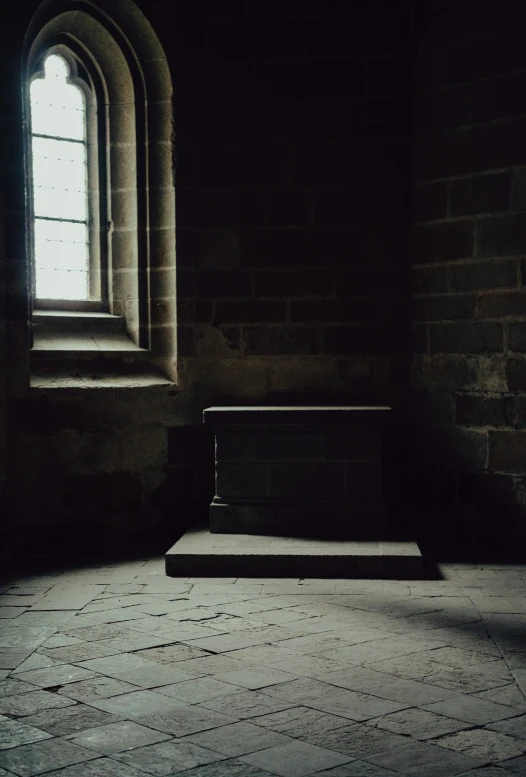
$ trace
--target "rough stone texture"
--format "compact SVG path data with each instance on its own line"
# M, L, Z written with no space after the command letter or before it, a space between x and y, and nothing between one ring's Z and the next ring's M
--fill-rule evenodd
M519 139L524 123L524 111L518 106L513 88L523 77L524 62L515 44L523 16L509 12L494 15L495 25L483 25L473 9L452 23L452 7L429 5L422 13L417 59L418 83L416 98L417 136L415 145L416 209L418 224L414 255L418 351L413 360L413 396L426 395L428 402L413 406L418 438L415 472L420 516L426 510L428 529L422 532L434 543L514 547L522 535L524 501L513 487L503 490L501 472L517 478L524 473L517 428L517 411L524 388L522 359L524 295L520 256L524 249L524 156ZM454 427L467 427L489 438L484 456L473 446L460 457ZM484 499L465 487L467 472L478 478L484 473ZM497 537L491 528L494 513L500 512L507 528ZM507 50L509 55L483 58L480 35L494 52ZM445 415L442 408L456 401L456 415ZM449 439L449 465L444 458L443 439ZM500 147L491 153L485 143ZM493 123L497 117L505 120L498 127Z
M163 578L162 558L60 570L53 574L6 578L1 586L4 608L16 611L2 633L2 644L28 643L34 669L7 670L0 691L0 774L34 775L59 774L68 777L139 777L140 773L163 777L182 773L191 777L268 777L272 774L295 777L314 773L322 777L393 777L399 775L446 777L468 774L487 777L523 772L526 749L523 652L525 573L523 565L441 563L440 579L420 580L205 577ZM78 607L63 620L28 634L27 617L55 614L37 609L44 591L50 603L61 598L66 590ZM37 665L47 652L115 642L121 637L121 649L111 657L85 661L82 654L58 657L53 666ZM73 693L71 701L61 695L76 686L102 685L123 674L131 681L112 684L110 697ZM141 649L131 634L165 630L159 647ZM186 633L180 626L192 620L207 624L207 634ZM93 680L74 680L69 662L79 671L88 663ZM61 682L66 685L39 691L20 677L37 679L40 684ZM159 606L157 617L138 612L129 620L127 610L151 609L154 600ZM19 607L19 598L28 597L28 608ZM78 642L67 645L73 633Z

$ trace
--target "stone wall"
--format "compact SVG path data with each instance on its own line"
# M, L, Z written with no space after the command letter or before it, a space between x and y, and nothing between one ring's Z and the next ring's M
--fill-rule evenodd
M6 76L0 87L11 103L11 116L2 136L9 184L7 259L11 417L10 532L42 537L80 533L96 542L100 538L167 532L169 543L177 529L208 504L213 493L213 460L210 436L201 430L201 411L210 404L263 402L388 403L405 412L410 348L409 291L410 156L411 18L404 3L323 2L201 2L146 0L139 3L159 36L170 63L175 94L179 383L174 388L81 390L29 389L26 255L23 217L24 199L20 120L19 59L24 32L37 2L33 0L4 10Z
M9 395L21 384L25 385L29 343L27 322L28 308L23 260L24 233L23 222L24 199L23 157L20 79L19 61L22 29L29 19L27 11L19 8L16 14L6 13L2 22L0 68L0 257L0 499L2 503L0 526L3 533L9 520L6 496L6 486L9 476L8 435Z
M415 222L413 407L414 411L417 513L427 535L440 542L513 546L524 535L524 476L526 472L526 438L524 417L526 382L526 299L525 282L526 228L526 103L522 94L526 76L523 13L511 3L494 5L483 0L463 3L435 2L421 15L416 75Z
M7 396L6 373L6 322L3 316L0 316L0 500L5 499L4 492L6 480L6 469L7 465L6 454L7 430ZM4 259L5 229L4 225L5 221L4 192L0 188L0 310L5 310L5 264Z
M162 41L171 58L176 100L178 267L181 383L191 394L190 403L200 406L234 398L262 401L331 398L399 404L406 397L409 332L406 301L409 289L408 226L410 215L410 113L411 23L403 3L331 3L303 2L195 3L187 0L176 4L174 27ZM162 3L150 3L149 15L160 36L164 32Z

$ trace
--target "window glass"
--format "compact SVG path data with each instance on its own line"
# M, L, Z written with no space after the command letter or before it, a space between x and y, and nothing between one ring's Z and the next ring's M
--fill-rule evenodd
M89 271L88 196L85 101L82 90L68 81L70 68L62 57L53 53L45 60L45 77L33 80L30 92L31 105L34 226L35 289L37 298L82 300L89 299Z

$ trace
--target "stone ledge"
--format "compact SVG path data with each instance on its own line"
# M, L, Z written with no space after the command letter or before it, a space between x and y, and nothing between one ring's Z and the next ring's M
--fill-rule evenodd
M404 579L419 579L423 573L423 561L421 553L416 543L380 541L375 542L339 541L306 538L225 534L214 535L205 530L190 530L167 552L165 558L167 576L244 576Z
M277 426L300 426L305 430L311 427L328 427L332 428L351 427L364 427L371 429L386 423L388 414L392 412L390 407L384 406L366 406L362 407L344 406L271 406L227 406L223 407L211 407L204 410L203 416L205 425L209 426L215 429L246 427L263 425L269 428Z

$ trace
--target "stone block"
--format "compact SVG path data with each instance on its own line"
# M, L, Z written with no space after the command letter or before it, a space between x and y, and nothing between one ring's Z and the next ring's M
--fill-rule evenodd
M307 229L294 230L275 229L263 231L245 231L243 235L242 262L244 266L257 268L274 267L302 267L316 265L321 263L317 257L311 233Z
M209 270L213 271L218 270L231 270L239 266L239 240L238 229L232 227L228 229L208 229L200 231L197 235L196 250L197 266L203 271Z
M227 323L285 323L287 319L286 302L254 300L246 301L230 300L216 301L215 308L215 312L213 320L215 325L219 325Z
M443 293L449 291L449 268L445 266L429 266L425 267L413 268L413 291L418 294L427 293ZM462 290L456 288L454 284L450 287L455 291Z
M216 459L218 462L225 461L242 461L252 458L252 454L254 439L252 435L239 432L224 432L216 436Z
M340 432L328 433L324 435L324 458L329 461L331 460L344 461L376 461L380 460L382 453L382 443L381 436L377 430L372 430L369 432L359 431L342 433Z
M515 167L512 172L512 181L511 188L512 194L511 209L514 211L526 211L526 167Z
M161 468L167 461L167 440L166 429L160 426L136 428L130 428L120 431L118 439L119 443L119 451L116 469L132 471L148 466Z
M229 358L233 356L239 355L241 347L241 330L239 326L233 326L215 327L203 325L199 325L195 330L195 355L199 357L218 357Z
M150 329L150 351L156 358L168 358L174 359L177 352L177 335L175 327L163 325Z
M526 395L522 395L517 397L517 404L518 428L526 428Z
M505 367L507 384L510 391L523 391L526 384L526 358L521 356L515 356L517 357L507 358Z
M441 261L451 261L470 258L473 253L473 221L467 220L416 227L414 235L414 264L422 264Z
M202 323L210 324L212 321L214 306L212 300L195 300L195 324Z
M450 266L449 271L449 278L452 291L469 291L488 290L502 288L514 288L517 284L517 260L494 261L472 262Z
M475 296L466 294L450 294L437 296L420 297L413 300L413 319L416 321L434 321L447 320L470 319L474 318L475 306Z
M485 122L497 119L512 118L520 116L524 113L523 107L517 99L517 95L526 87L526 78L524 73L511 73L497 79L487 79L476 81L473 85L473 120L477 122ZM513 210L520 209L513 206Z
M316 497L335 498L342 498L345 494L345 468L343 463L339 462L272 462L269 466L269 492L275 499L286 498Z
M411 542L394 542L346 541L340 536L330 543L325 536L318 540L300 537L256 537L253 546L249 537L237 534L223 535L219 544L215 533L189 531L166 553L166 572L172 576L203 575L260 577L279 576L289 578L313 577L318 578L339 578L420 579L422 572L422 558L417 545ZM206 648L224 650L246 645L227 636L214 639L214 645ZM182 719L187 734L189 711L187 706L173 727L173 733L180 734ZM306 722L311 725L313 716L307 710L300 708L302 722L306 715L312 719ZM221 721L211 720L209 727L220 725ZM251 714L256 714L253 699L250 708ZM215 709L216 701L206 705ZM317 658L315 662L318 668L322 659ZM234 713L239 704L236 698L234 705ZM283 733L291 733L286 725ZM200 730L206 727L199 720ZM294 729L302 728L300 722ZM379 704L390 705L382 700Z
M178 200L178 216L186 226L201 227L208 227L259 226L264 225L264 202L262 193L253 191L204 191L196 190L192 191L185 191L181 206ZM209 242L205 236L205 243Z
M331 355L358 355L381 354L389 353L392 347L392 333L385 326L375 325L367 325L363 326L342 326L326 327L323 332L324 344L324 353Z
M332 538L336 540L346 539L356 541L378 540L386 535L386 516L384 506L376 502L356 502L352 507L338 500L333 500L329 510L325 503L318 505L298 502L267 504L223 504L214 500L210 506L210 533L215 534L228 534L257 535L251 544L262 547L262 536L289 537L297 538L301 542L308 542L309 538ZM250 548L250 540L244 544Z
M479 318L500 318L512 316L523 316L526 310L526 291L507 291L505 292L495 292L480 295L478 303L477 314Z
M380 298L376 299L333 300L316 300L294 301L290 302L290 320L297 323L304 322L344 322L379 321L383 318L385 307L385 301Z
M421 138L417 142L415 152L415 176L417 181L424 181L440 178L478 173L524 164L526 160L526 149L523 141L526 128L526 119L521 117L514 120L501 122L497 124L473 126L459 129L447 135Z
M211 271L206 273L202 272L198 274L197 296L206 298L217 299L223 297L227 298L250 297L252 293L252 277L251 273L237 270L226 270L224 271Z
M190 357L194 355L194 337L195 331L192 326L179 326L177 329L177 354L179 358ZM180 307L180 303L178 303L179 309Z
M489 434L489 468L494 471L498 472L526 475L526 431L491 431Z
M321 460L323 439L322 434L286 433L272 432L256 434L252 436L252 456L254 460L279 462L289 460L298 461Z
M470 395L465 394L456 396L456 422L465 426L490 426L513 427L515 411L515 401L513 397L490 397L478 395Z
M194 268L196 264L195 232L193 230L178 228L177 231L177 268L186 269ZM178 296L187 296L181 294L178 288Z
M523 253L526 239L526 214L521 214L508 215L488 217L480 221L477 226L478 242L478 255L482 257L494 257L515 255Z
M511 351L520 352L526 352L526 323L522 322L518 323L511 323L509 329L509 347Z
M479 354L503 351L503 332L501 324L490 322L461 322L453 323L433 324L430 328L430 353L454 353Z
M457 216L479 214L500 211L508 211L510 202L510 177L508 173L490 173L451 182L450 198L451 202L451 216Z
M284 229L244 231L242 241L242 263L245 267L262 268L287 268L346 267L352 257L362 257L364 261L385 261L386 252L393 251L393 243L405 246L407 242L405 229L396 225L391 228L388 235L378 230L371 235L371 230L361 226L301 229Z
M337 272L335 276L335 288L337 289L339 298L375 297L380 294L390 296L400 292L405 285L405 280L402 273L396 273L392 264L380 260Z
M272 355L276 354L285 355L305 355L319 353L318 331L311 327L294 326L296 327L245 327L243 334L244 349L246 354L261 355Z
M277 143L257 144L248 142L242 143L203 143L195 159L195 180L198 187L232 189L258 187L279 187L287 184L288 158L288 149L285 144ZM214 69L221 63L215 62ZM249 79L249 73L242 73Z
M346 225L350 222L357 224L378 224L382 222L388 224L400 222L408 213L408 196L407 189L401 184L398 189L393 186L382 186L380 182L374 187L354 186L317 188L314 192L314 220L317 225L330 226Z
M295 272L290 270L278 270L270 272L261 271L254 273L255 297L331 297L333 292L333 283L331 274L326 271L314 270L310 271L300 270Z
M240 462L223 462L217 466L216 477L216 489L217 495L226 498L265 497L268 493L268 469L266 463Z

